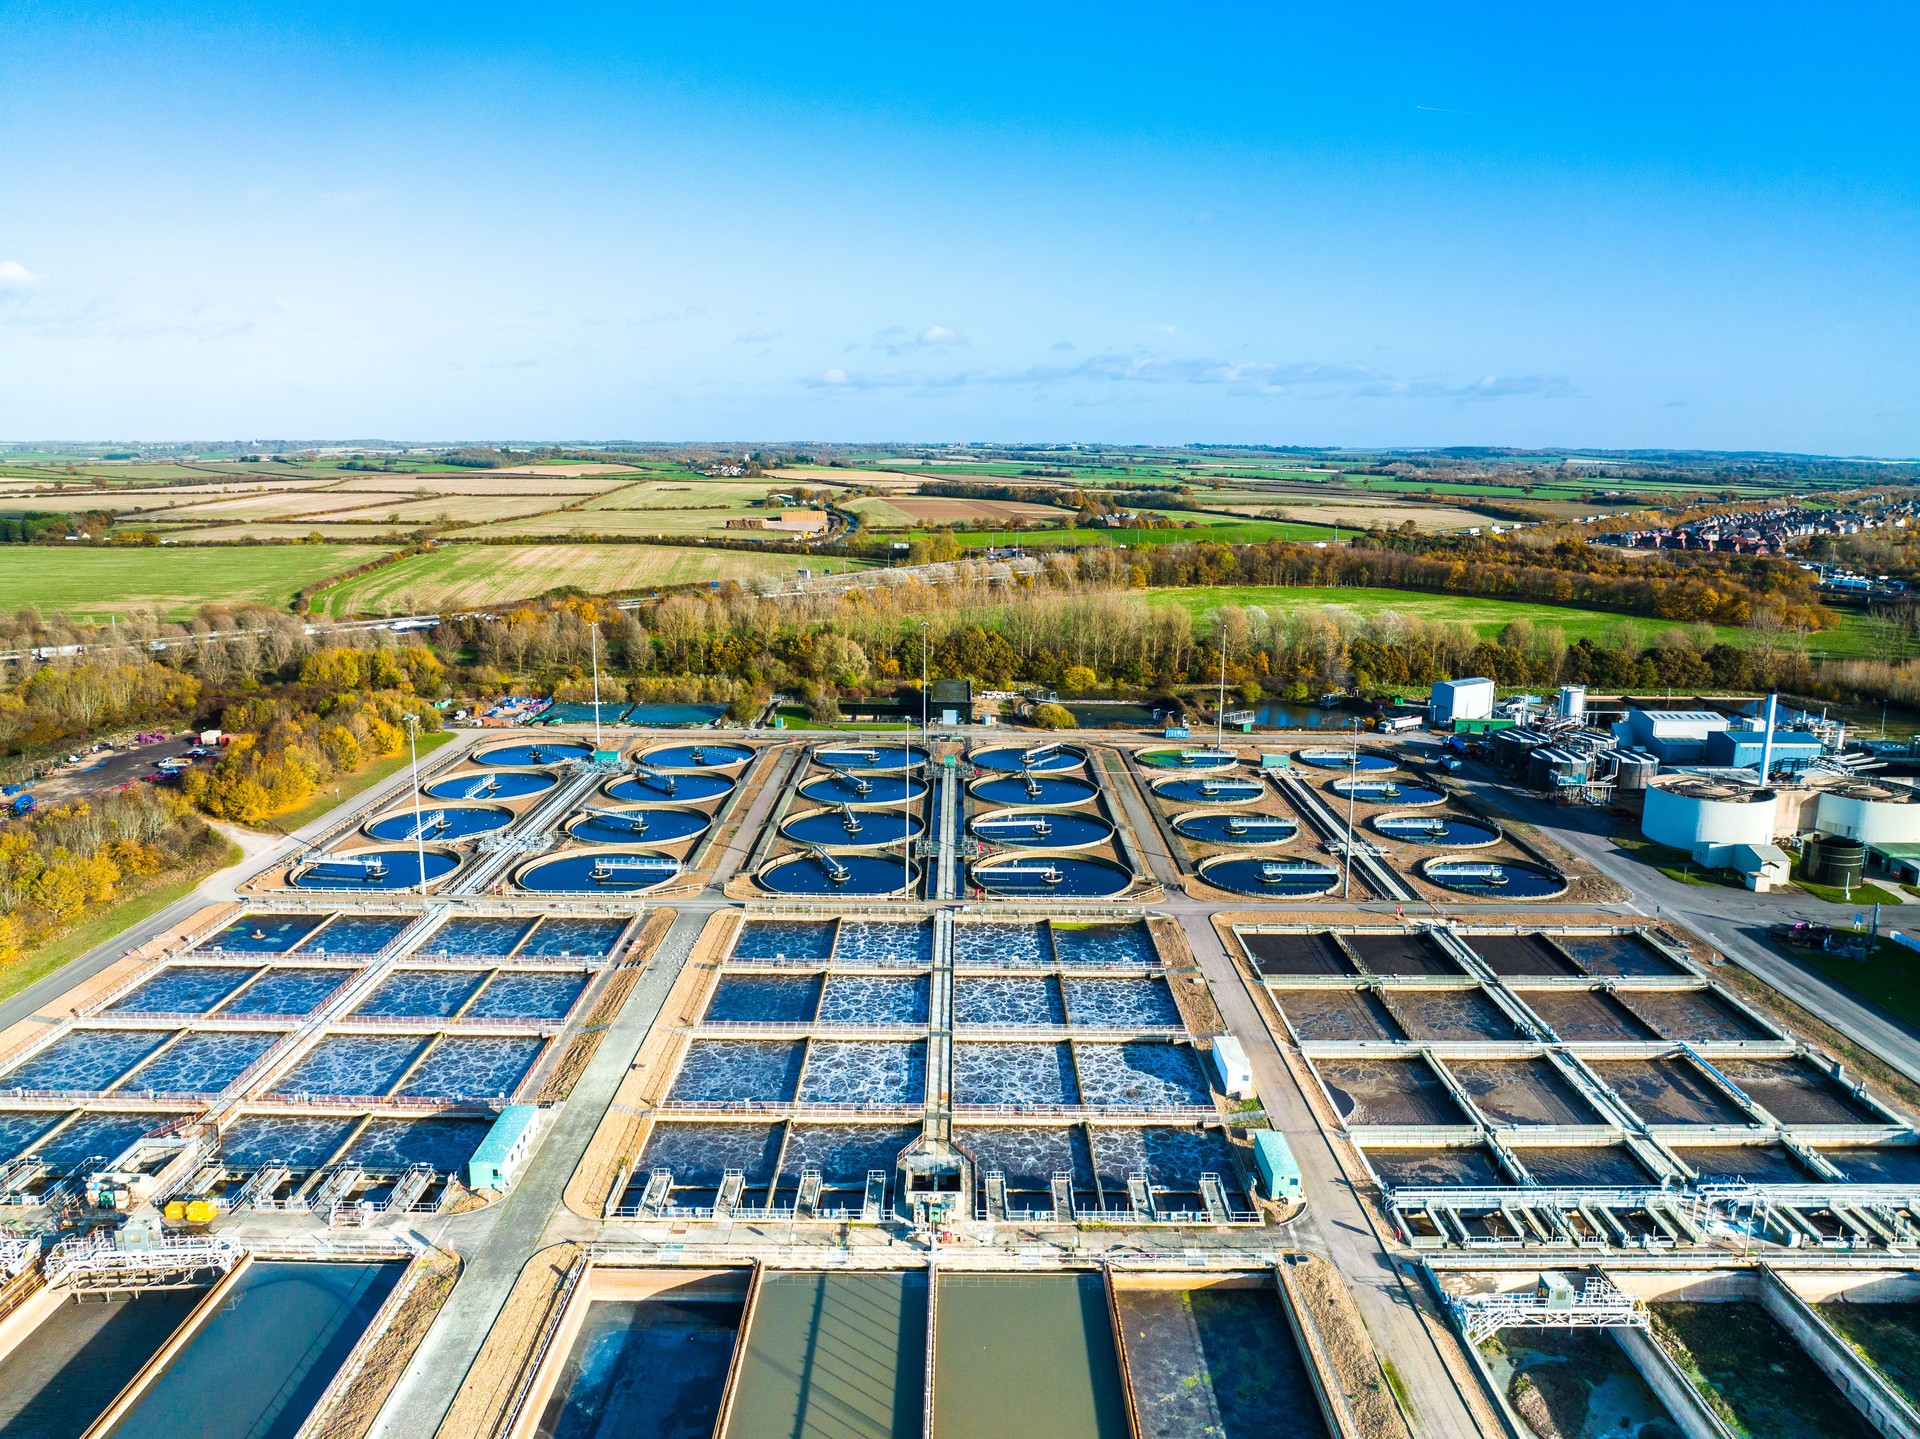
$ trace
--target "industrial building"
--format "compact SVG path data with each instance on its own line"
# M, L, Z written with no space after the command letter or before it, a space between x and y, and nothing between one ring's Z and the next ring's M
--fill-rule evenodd
M1822 754L1824 746L1818 737L1806 730L1774 728L1769 755L1767 740L1768 733L1765 719L1756 717L1730 720L1725 728L1709 732L1706 737L1703 762L1710 766L1734 768L1754 768L1767 758L1770 772L1798 770Z
M1777 795L1774 790L1758 788L1732 780L1690 775L1660 776L1648 782L1642 819L1642 832L1656 843L1687 853L1705 869L1731 869L1741 874L1750 888L1763 892L1791 877L1789 857L1776 844Z
M1667 767L1708 763L1707 746L1709 738L1728 729L1730 722L1727 716L1708 710L1660 711L1633 708L1612 729L1622 749L1645 751Z
M1488 719L1493 713L1495 690L1494 682L1488 678L1466 678L1435 682L1430 691L1429 722L1437 727L1449 727L1459 720Z

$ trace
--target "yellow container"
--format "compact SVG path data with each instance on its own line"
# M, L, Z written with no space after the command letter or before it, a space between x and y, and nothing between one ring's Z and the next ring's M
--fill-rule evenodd
M200 1199L187 1202L184 1207L185 1218L188 1223L197 1224L211 1224L218 1216L217 1204L209 1200Z
M169 1202L165 1205L163 1213L166 1220L178 1222L186 1218L188 1207L186 1203L177 1200Z

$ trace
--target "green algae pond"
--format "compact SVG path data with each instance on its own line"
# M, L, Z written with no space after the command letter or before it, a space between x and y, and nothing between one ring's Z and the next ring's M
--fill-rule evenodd
M939 1439L1129 1439L1127 1408L1101 1274L942 1275L937 1280L933 1436Z
M1842 1302L1816 1304L1816 1310L1855 1352L1868 1362L1910 1401L1920 1402L1920 1302Z
M1660 1302L1652 1305L1654 1336L1717 1415L1736 1435L1758 1439L1875 1439L1877 1433L1794 1340L1757 1302Z
M1526 1328L1503 1330L1481 1345L1482 1358L1511 1408L1538 1439L1680 1439L1682 1432L1609 1330Z

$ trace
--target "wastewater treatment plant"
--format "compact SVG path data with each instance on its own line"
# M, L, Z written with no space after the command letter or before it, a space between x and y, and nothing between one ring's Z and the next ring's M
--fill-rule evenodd
M1407 744L1146 741L1129 735L623 729L586 723L466 734L128 945L28 993L0 1037L0 1437L183 1433L289 1436L1040 1436L1497 1435L1912 1432L1920 1278L1920 1144L1908 1091L1843 1051L1820 1021L1728 972L1701 937L1609 898L1576 858L1487 807Z

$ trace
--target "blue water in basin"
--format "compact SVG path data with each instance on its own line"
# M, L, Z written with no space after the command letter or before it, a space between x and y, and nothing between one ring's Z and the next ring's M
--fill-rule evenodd
M436 1117L417 1119L371 1119L346 1157L370 1171L399 1173L416 1164L427 1164L442 1174L462 1169L495 1123L491 1118Z
M467 1011L468 1017L561 1020L570 1012L588 982L583 974L529 973L502 973L495 978Z
M1210 746L1191 746L1183 748L1163 748L1141 752L1137 757L1139 763L1148 767L1191 771L1222 770L1231 768L1238 763L1238 758L1229 752L1214 751Z
M976 1164L976 1189L984 1198L985 1174L997 1170L1005 1181L1010 1215L1021 1211L1011 1197L1018 1193L1047 1196L1032 1210L1051 1218L1052 1202L1050 1193L1053 1175L1071 1174L1076 1201L1090 1207L1098 1202L1094 1189L1094 1166L1083 1126L1055 1126L967 1125L957 1131L955 1140L973 1154Z
M0 1088L11 1089L85 1092L104 1090L146 1056L159 1047L175 1031L163 1030L75 1030L0 1077Z
M439 926L413 954L420 956L471 956L494 957L507 955L532 926L528 920L514 918L455 918Z
M696 810L659 807L591 814L571 821L566 828L575 840L600 845L639 842L651 844L672 843L699 834L707 828L709 817Z
M981 803L1020 807L1066 807L1082 804L1093 799L1099 793L1095 785L1079 779L1035 776L1034 792L1030 794L1024 778L1017 776L981 780L970 787L970 791Z
M1053 944L1045 924L1038 923L959 922L954 925L954 955L956 963L1027 964L1046 965L1054 962Z
M1139 978L1068 978L1064 980L1066 1005L1072 1024L1117 1029L1181 1026L1181 1014L1165 981L1156 977Z
M260 1015L303 1016L319 1008L325 999L355 972L349 969L289 968L271 969L224 1008L223 1013L229 1015Z
M900 1153L919 1136L920 1127L891 1124L813 1124L797 1123L790 1126L782 1172L783 1178L796 1183L803 1167L818 1167L828 1187L862 1187L870 1170L884 1170L891 1180Z
M625 870L620 867L622 861L667 858L641 849L565 856L536 863L518 874L514 883L528 891L614 894L641 892L673 881L679 873L651 869Z
M804 1041L693 1040L669 1096L672 1101L721 1103L738 1100L769 1102L791 1101L798 1086L806 1046Z
M998 976L963 975L953 980L953 1022L960 1027L1023 1027L1064 1025L1067 1021L1066 1008L1057 982L1051 977L1018 978Z
M1182 803L1233 804L1254 802L1267 792L1265 786L1257 780L1192 778L1157 782L1153 787L1155 794L1166 800Z
M636 727L685 728L712 724L726 713L726 706L706 704L635 704L625 712L623 723Z
M854 810L854 821L858 826L857 831L848 831L846 817L840 810L824 811L789 820L782 828L782 833L798 843L827 846L879 847L901 843L919 834L923 828L921 821L901 810L869 810Z
M167 967L109 1008L109 1013L160 1013L201 1014L207 1012L259 970L237 967L176 965Z
M923 976L888 976L836 974L829 977L818 1009L817 1022L823 1024L926 1024L930 1015L929 981Z
M1488 899L1525 899L1545 897L1561 893L1567 887L1564 880L1537 866L1513 861L1466 861L1477 869L1489 868L1497 872L1497 877L1448 877L1447 866L1430 862L1421 869L1422 875L1432 883L1462 893Z
M0 1112L0 1164L9 1160L33 1147L33 1141L51 1128L61 1115L50 1113L24 1111Z
M83 1161L96 1158L104 1162L114 1160L136 1141L177 1116L161 1113L100 1113L83 1115L51 1138L33 1147L56 1172L70 1172Z
M812 762L820 767L855 772L886 771L898 772L904 767L921 767L927 758L926 751L918 745L875 743L828 745L814 750L811 755Z
M1201 866L1201 877L1206 883L1222 889L1251 894L1302 897L1326 893L1340 883L1340 871L1332 866L1322 866L1313 870L1289 870L1277 878L1269 878L1264 867L1276 861L1237 858L1214 861Z
M186 1035L121 1085L122 1092L162 1095L185 1094L219 1094L282 1036L276 1033L203 1032Z
M981 769L1016 774L1023 770L1036 774L1073 769L1084 765L1086 757L1084 752L1072 746L1061 746L1028 762L1023 761L1022 755L1043 747L1042 746L997 747L980 750L968 756L968 762Z
M1361 803L1378 803L1408 806L1422 806L1441 803L1446 797L1441 791L1415 783L1371 780L1343 780L1335 780L1329 789L1344 800L1351 790L1352 798Z
M584 742L549 740L521 742L497 746L479 752L473 756L475 762L492 766L512 767L550 765L572 760L586 760L593 754L592 746Z
M1051 923L1051 940L1059 962L1065 965L1152 965L1158 963L1158 953L1146 924L1137 921L1089 924Z
M401 969L391 974L353 1011L356 1015L390 1017L445 1017L455 1014L486 977L485 970Z
M723 768L745 763L753 757L754 750L746 745L722 743L663 745L637 754L634 759L648 767L673 770Z
M429 1040L423 1037L390 1035L335 1035L324 1038L277 1083L274 1093L367 1097L384 1096Z
M1286 843L1298 835L1299 827L1293 820L1282 817L1274 817L1212 813L1187 815L1175 820L1173 827L1178 834L1202 843L1241 845L1260 845ZM1278 823L1253 825L1240 833L1235 833L1235 824L1253 820L1266 820L1270 818Z
M405 1096L480 1100L509 1098L536 1060L545 1044L541 1038L516 1036L451 1036L442 1038L397 1093Z
M402 812L377 819L366 826L366 833L379 840L414 842L416 831L427 842L458 839L503 828L514 818L509 810L497 806L481 805L435 807L422 804L417 822L411 807Z
M1094 1126L1089 1131L1101 1183L1124 1190L1128 1175L1144 1171L1152 1187L1197 1195L1201 1174L1217 1172L1231 1187L1235 1173L1232 1148L1218 1131L1160 1126Z
M1081 1102L1070 1047L1064 1043L1007 1041L1003 1042L957 1042L953 1047L952 1102L957 1106L1075 1105Z
M437 798L460 801L476 801L517 798L539 793L550 788L557 782L554 776L542 773L522 772L503 772L490 774L464 774L437 780L422 787L424 794Z
M733 789L733 780L721 774L703 773L679 773L681 774L635 775L614 780L604 787L604 792L610 799L642 803L657 803L663 800L675 800L685 803L695 803L726 795Z
M374 873L357 861L350 863L343 860L322 860L294 873L288 882L296 888L342 891L387 891L414 888L421 884L421 864L415 849L368 852L367 858L376 858L384 867L384 872ZM457 867L459 858L430 848L425 853L424 875L429 883L445 877Z
M228 1167L252 1170L279 1161L294 1169L310 1168L330 1158L353 1130L355 1121L350 1117L313 1117L273 1114L253 1114L236 1119L220 1137L219 1160Z
M889 1106L923 1103L925 1097L926 1045L917 1041L812 1041L799 1097L802 1103Z
M706 1023L774 1022L785 1023L806 1023L812 1020L818 1008L823 983L820 975L733 975L722 976L710 999L704 1017Z
M732 952L733 957L741 959L827 959L833 954L836 926L834 920L818 921L746 921L738 934Z
M1472 847L1490 844L1499 838L1499 831L1490 824L1446 816L1434 816L1431 820L1421 819L1417 826L1398 827L1389 819L1375 819L1371 826L1385 838L1393 842L1456 847Z
M771 865L757 877L761 887L775 893L854 895L886 895L906 889L917 877L918 869L902 857L889 855L844 854L833 856L845 877L836 881L816 855L806 854Z
M898 803L906 799L917 798L925 792L925 783L918 779L874 773L857 776L855 780L836 775L819 776L801 785L799 792L802 797L820 803L873 805ZM865 783L866 793L861 791L860 784Z
M336 954L375 955L407 928L412 920L404 918L343 917L336 919L317 935L301 943L298 948L302 954Z
M832 952L834 959L844 962L902 964L929 963L932 957L933 927L929 921L907 922L843 920L840 924Z
M599 958L610 953L627 926L626 920L572 919L549 918L543 921L519 952L519 957Z
M653 1127L634 1172L643 1178L653 1167L669 1169L677 1187L718 1187L729 1169L739 1169L748 1188L765 1186L774 1180L785 1125L761 1121L734 1123L663 1121Z
M1197 1054L1190 1046L1144 1041L1121 1044L1079 1043L1075 1046L1081 1085L1087 1104L1136 1106L1159 1108L1209 1104L1210 1086Z
M294 949L326 919L326 915L246 915L203 944L205 948L250 953L278 953Z
M1072 856L1022 854L1017 858L1004 856L969 866L969 881L973 886L1003 895L1040 896L1101 896L1119 893L1133 881L1130 871L1108 861Z
M969 829L979 839L992 843L1032 848L1076 848L1110 839L1114 828L1104 819L1092 814L1035 810L1021 810L980 816L969 823ZM1039 825L1045 825L1046 833L1040 833Z
M1396 767L1395 761L1389 757L1368 751L1341 751L1331 752L1302 750L1296 753L1295 757L1299 763L1316 768L1355 772L1378 772L1390 770Z

